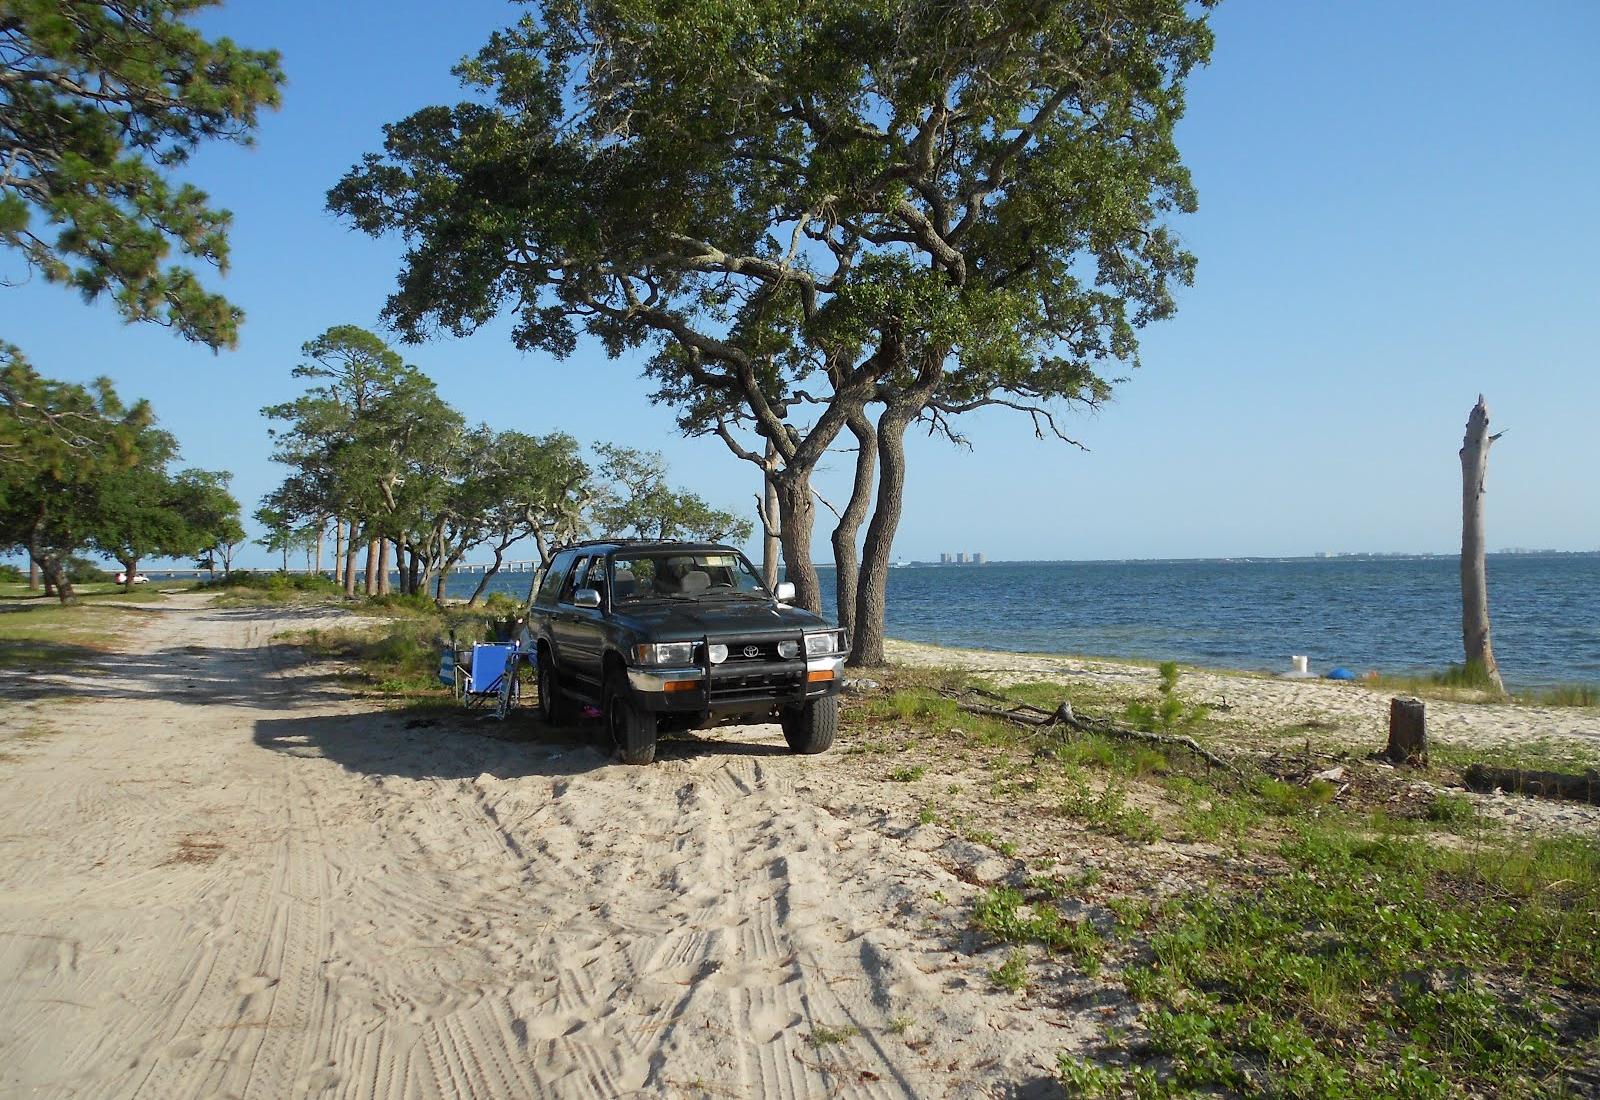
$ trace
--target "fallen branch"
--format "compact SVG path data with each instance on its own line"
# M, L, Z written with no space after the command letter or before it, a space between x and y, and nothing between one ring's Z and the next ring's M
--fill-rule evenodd
M1470 790L1485 793L1501 790L1530 797L1578 801L1600 806L1600 772L1590 770L1582 774L1502 768L1473 763L1466 771L1463 778L1465 786Z
M998 706L970 701L967 696L973 695L1001 702L1008 702L1002 695L982 689L971 688L964 691L940 690L939 695L956 700L958 708L968 713L998 719L1029 728L1042 729L1063 725L1080 732L1186 750L1206 761L1208 765L1230 771L1235 770L1232 762L1202 746L1191 737L1142 731L1104 720L1088 719L1076 715L1068 702L1064 701L1053 711L1023 703Z

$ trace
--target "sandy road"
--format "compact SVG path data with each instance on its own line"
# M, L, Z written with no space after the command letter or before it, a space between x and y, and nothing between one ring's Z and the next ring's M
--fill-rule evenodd
M208 609L192 597L155 607L127 650L45 692L35 680L0 680L0 986L0 1095L55 1097L230 1097L999 1096L1046 1094L1055 1057L1117 1011L1096 993L1083 1004L1043 1007L993 990L983 976L995 957L970 955L961 905L977 876L929 829L883 814L850 755L793 758L771 726L725 731L712 741L668 742L656 767L627 769L577 739L468 719L423 724L355 700L269 639L319 613Z

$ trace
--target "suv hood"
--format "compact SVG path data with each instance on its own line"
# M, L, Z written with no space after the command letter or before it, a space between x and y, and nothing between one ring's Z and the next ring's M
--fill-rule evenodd
M803 609L753 601L727 600L721 601L652 603L617 611L614 617L620 625L630 626L654 640L696 640L702 637L723 635L791 637L803 630L823 629L828 625L818 616Z

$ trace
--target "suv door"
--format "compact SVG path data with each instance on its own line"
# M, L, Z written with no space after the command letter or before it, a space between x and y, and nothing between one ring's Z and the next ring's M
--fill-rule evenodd
M594 580L603 583L605 559L601 554L580 558L562 585L551 620L552 636L557 656L557 667L564 680L582 691L598 696L603 654L604 630L604 599L600 608L579 608L573 601L576 590L591 586L589 572L594 571Z

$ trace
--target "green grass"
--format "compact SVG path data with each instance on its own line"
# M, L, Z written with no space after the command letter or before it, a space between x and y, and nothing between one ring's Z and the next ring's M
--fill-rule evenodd
M35 669L46 670L79 667L116 648L119 641L138 621L139 612L111 606L97 606L93 604L63 605L51 600L0 610L0 668L27 670Z
M974 927L1002 943L1016 945L1038 943L1053 952L1071 956L1086 973L1098 973L1105 944L1105 938L1087 921L1068 919L1043 892L1033 891L1029 893L1010 887L997 887L986 892L974 905L972 921Z
M815 1024L807 1037L808 1044L815 1048L819 1048L840 1043L857 1036L860 1032L856 1027L850 1026L835 1027L823 1024Z
M488 638L502 608L493 603L473 609L454 607L441 609L418 598L382 597L357 606L378 619L373 622L283 634L282 640L320 658L338 660L354 667L349 679L353 686L375 694L416 701L445 697L450 692L438 679L440 652L453 630L461 647Z
M1600 847L1571 838L1461 851L1406 837L1364 835L1344 825L1299 826L1279 848L1286 870L1261 877L1252 888L1186 896L1161 903L1148 939L1149 963L1124 970L1124 984L1141 1002L1151 1052L1171 1062L1161 1095L1212 1089L1280 1097L1465 1096L1472 1092L1500 1096L1561 1095L1561 1071L1596 1056L1594 1024L1578 1015L1600 995ZM1074 1060L1063 1068L1063 1083L1099 1081L1109 1095L1125 1095L1127 1075L1094 1076L1097 1067Z
M1003 963L989 972L990 980L998 986L1014 993L1023 992L1029 985L1027 953L1021 947L1012 949Z

